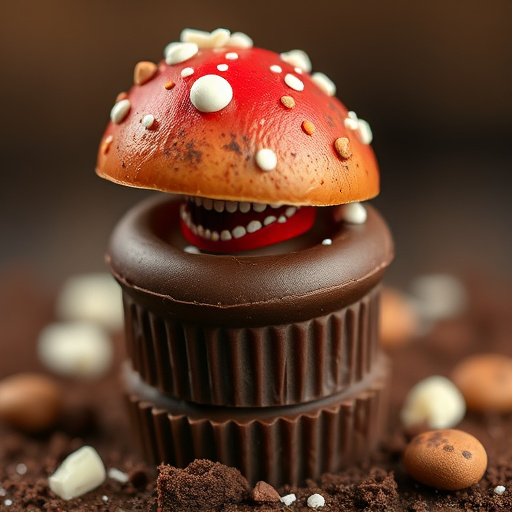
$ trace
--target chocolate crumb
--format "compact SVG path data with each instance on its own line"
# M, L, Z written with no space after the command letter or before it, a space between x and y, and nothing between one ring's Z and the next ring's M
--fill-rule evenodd
M253 492L253 500L258 503L263 503L280 502L280 496L278 492L269 484L263 481L256 482Z

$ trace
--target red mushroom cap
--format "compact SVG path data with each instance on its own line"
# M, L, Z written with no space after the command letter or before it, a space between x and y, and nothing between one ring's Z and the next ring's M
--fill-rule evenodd
M139 63L135 70L135 85L115 105L98 153L97 172L100 176L124 185L216 199L295 205L332 205L369 199L379 193L379 172L374 155L365 132L365 125L336 98L328 94L315 77L287 62L278 54L261 49L226 46L214 48L194 48L194 43L177 43L173 50L178 57L156 65L147 62Z

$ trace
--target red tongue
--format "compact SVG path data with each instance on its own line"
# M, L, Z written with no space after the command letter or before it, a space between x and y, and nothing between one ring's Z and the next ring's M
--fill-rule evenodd
M251 221L256 220L263 224L263 220L271 215L277 218L286 218L286 222L274 222L252 233L247 233L239 238L233 237L229 240L220 240L215 241L195 234L185 222L181 219L181 229L186 239L195 246L202 250L214 252L236 252L255 249L280 242L302 234L311 228L314 222L316 211L316 207L300 207L291 217L286 217L285 212L289 207L285 206L277 209L268 208L263 212L257 212L251 211L247 213L237 212L233 213L223 212L207 211L203 208L193 208L188 202L187 208L194 224L210 231L220 233L225 229L231 233L236 226L247 227Z

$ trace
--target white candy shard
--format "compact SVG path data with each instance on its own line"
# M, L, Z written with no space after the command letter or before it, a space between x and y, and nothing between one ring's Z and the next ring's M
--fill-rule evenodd
M316 493L310 496L309 496L307 500L307 504L309 508L319 508L324 506L325 504L325 498L321 495Z
M86 493L93 490L99 486L105 481L106 473L104 465L96 450L89 446L84 446L67 457L53 475L49 476L49 486L52 491L63 499L68 500L81 496Z
M124 318L121 291L119 286L109 273L92 273L75 276L68 279L64 284L57 299L56 312L59 320L68 321L88 321L96 323L110 330L122 330L124 323Z
M98 325L88 322L69 322L50 324L41 331L38 341L38 354L41 361L47 368L57 374L69 377L88 379L99 378L107 372L112 364L113 354L112 342L107 332Z
M276 168L277 164L277 157L275 153L271 149L263 148L257 152L255 157L256 163L261 170L266 171L270 171Z
M362 204L358 202L350 203L341 206L341 218L346 222L352 224L364 224L367 219L367 212L365 208Z
M290 506L297 499L295 494L289 494L280 498L280 501L286 506Z
M226 45L230 38L231 33L228 29L219 28L211 32L204 31L186 28L181 32L180 39L183 42L193 43L197 44L198 48L203 48L205 49L222 47Z
M165 61L167 65L172 65L181 63L187 61L198 53L199 49L198 45L196 43L186 42L173 44L172 43L166 47L165 54Z
M286 74L284 81L285 81L286 85L294 90L299 91L299 92L304 90L304 83L299 78L294 75L290 74Z
M201 77L195 81L190 90L190 99L192 103L199 111L207 113L216 112L226 107L231 101L233 97L233 89L227 80L217 75L210 74Z
M499 485L494 488L494 493L498 495L502 495L505 493L506 489L506 487L501 485Z
M312 68L312 64L310 59L308 55L304 51L296 49L288 52L281 53L280 56L283 61L308 73L310 73Z
M311 77L314 83L329 96L334 96L336 93L336 86L332 80L327 77L324 73L318 72L314 72Z
M327 238L322 241L322 245L332 245L332 239Z
M248 48L252 48L253 44L253 40L247 35L243 33L239 32L234 32L230 37L225 46L237 47L246 49Z
M417 383L409 392L406 398L405 403L401 411L401 418L405 426L409 427L426 423L430 429L447 429L452 428L458 424L464 417L466 410L466 405L462 394L454 384L448 378L441 376L431 376Z
M127 99L123 99L115 104L111 110L110 117L113 123L118 124L124 120L128 113L131 107L131 102Z
M107 472L108 477L111 479L121 483L127 483L129 480L129 475L126 473L116 468L109 468Z

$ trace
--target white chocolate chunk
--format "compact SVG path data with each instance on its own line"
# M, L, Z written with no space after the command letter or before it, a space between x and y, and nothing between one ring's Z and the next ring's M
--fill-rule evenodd
M314 83L323 91L329 96L334 96L336 93L336 86L333 81L324 74L320 72L314 72L311 77Z
M294 75L290 74L286 74L286 75L284 80L287 86L294 90L299 92L304 90L304 83L299 78Z
M255 159L256 159L256 163L261 170L266 171L270 171L276 168L277 164L277 157L275 153L270 149L264 148L259 150L256 154Z
M352 224L364 224L367 219L367 212L364 206L361 203L355 202L353 203L349 203L341 206L341 218L346 222Z
M290 506L297 499L295 494L289 494L280 498L280 501L286 506Z
M217 75L210 74L201 77L196 80L190 90L190 99L192 103L199 111L207 113L216 112L226 107L231 101L233 97L233 89L227 80Z
M304 51L296 49L288 52L281 53L280 56L283 61L308 73L311 72L312 66L311 61L309 57Z
M409 427L426 423L430 429L449 429L455 426L463 419L466 409L465 401L462 394L454 384L447 378L440 376L431 376L419 382L410 390L403 407L401 411L401 418L404 424Z
M310 496L309 496L307 500L307 504L309 508L319 508L324 506L325 504L325 498L321 495L316 493Z
M118 124L124 120L128 113L131 107L131 102L127 99L123 99L115 104L111 110L110 117L113 123Z
M165 61L167 65L172 65L181 63L187 61L198 53L199 48L196 43L188 42L182 42L184 43L171 44L166 48L165 57Z
M67 457L53 475L49 476L49 486L52 491L63 499L68 500L81 496L93 490L99 486L105 481L106 475L104 464L97 452L91 446L84 446Z
M238 47L247 49L248 48L252 48L253 44L253 40L247 35L243 33L239 32L234 32L230 37L226 44L226 46Z
M101 377L108 371L112 363L113 355L112 341L106 331L96 324L88 322L51 323L41 331L38 341L38 354L41 361L46 367L57 374L74 378L92 379Z
M104 273L92 273L75 276L68 279L64 284L57 299L56 312L59 320L68 321L88 321L96 323L110 330L121 330L124 324L124 319L122 299L120 287L110 274Z
M180 38L181 42L194 43L200 48L208 49L209 48L216 48L225 46L230 38L230 31L226 29L220 28L210 32L186 28L181 33Z

